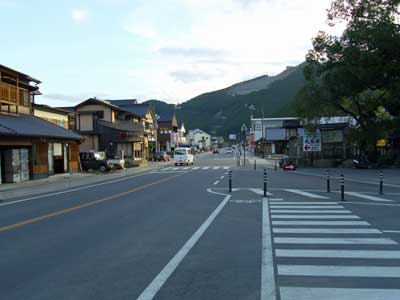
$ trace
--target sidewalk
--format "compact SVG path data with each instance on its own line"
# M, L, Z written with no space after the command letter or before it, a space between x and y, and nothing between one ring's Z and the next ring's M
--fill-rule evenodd
M0 184L0 201L20 197L32 196L45 193L49 193L67 189L119 178L126 176L148 172L152 171L160 167L174 164L171 160L170 162L149 162L148 166L129 168L122 170L105 173L90 173L82 172L84 173L64 174L55 175L44 179L34 180L11 184Z
M279 159L269 158L267 157L263 159L263 158L258 157L246 152L246 158L251 166L254 166L254 161L256 162L256 166L261 168L274 169L276 168L279 169Z

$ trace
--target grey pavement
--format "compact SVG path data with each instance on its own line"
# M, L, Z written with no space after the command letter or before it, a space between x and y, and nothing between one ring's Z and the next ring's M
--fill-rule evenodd
M0 268L3 274L0 287L4 299L196 299L262 299L272 300L339 299L400 300L400 189L396 183L397 170L390 170L392 178L384 188L384 194L379 196L374 170L348 170L345 183L345 201L341 201L339 181L332 179L332 191L327 194L324 170L300 170L296 172L267 170L267 198L263 197L263 168L253 169L251 165L237 167L233 156L221 154L202 154L196 158L194 166L160 166L147 171L102 181L97 186L83 185L84 189L64 189L61 194L42 193L35 197L14 197L0 203ZM228 170L232 171L233 192L228 191Z

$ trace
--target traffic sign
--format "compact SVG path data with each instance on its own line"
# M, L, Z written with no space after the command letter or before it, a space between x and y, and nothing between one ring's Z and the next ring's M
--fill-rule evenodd
M319 130L313 131L304 130L303 141L303 151L306 152L320 152L321 150L321 134Z
M247 131L247 125L246 127L245 123L243 123L241 129L241 131Z

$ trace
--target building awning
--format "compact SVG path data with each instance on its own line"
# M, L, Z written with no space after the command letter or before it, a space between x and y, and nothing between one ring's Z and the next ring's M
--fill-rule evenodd
M21 115L17 116L5 115L0 115L0 136L24 137L41 138L52 138L70 140L76 140L78 141L82 139L80 135L72 131L66 129L47 121L32 115Z

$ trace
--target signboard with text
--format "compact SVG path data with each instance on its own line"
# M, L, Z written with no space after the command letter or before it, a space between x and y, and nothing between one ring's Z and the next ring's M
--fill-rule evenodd
M303 141L303 151L306 152L320 152L321 150L321 134L319 130L315 131L312 131L304 130Z

